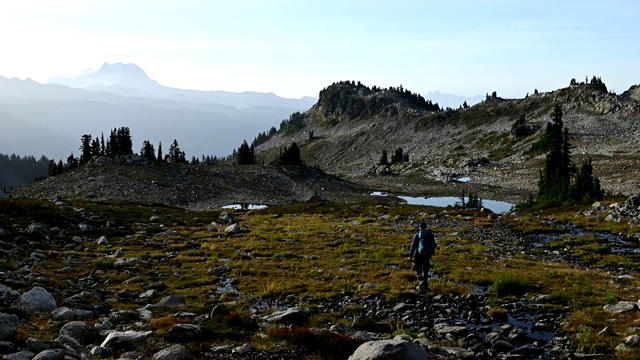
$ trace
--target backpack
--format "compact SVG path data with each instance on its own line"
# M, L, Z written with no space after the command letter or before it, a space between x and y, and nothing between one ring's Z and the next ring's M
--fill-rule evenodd
M435 249L437 245L435 241L435 238L431 230L427 229L423 229L425 230L420 230L419 234L419 238L418 253L421 255L426 255L431 256L435 254Z

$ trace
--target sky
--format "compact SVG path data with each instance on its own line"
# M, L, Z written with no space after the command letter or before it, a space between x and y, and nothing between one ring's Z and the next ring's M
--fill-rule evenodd
M248 91L269 92L288 98L317 97L320 90L339 80L355 80L369 86L399 86L423 94L435 91L471 97L493 92L504 98L520 98L536 90L549 91L567 86L572 78L601 77L609 89L621 93L640 81L640 2L632 0L534 0L396 0L392 1L330 0L317 1L303 0L181 0L2 0L0 17L0 76L28 78L41 82L56 76L75 76L88 69L97 69L105 62L134 63L144 69L148 76L165 86L202 90Z

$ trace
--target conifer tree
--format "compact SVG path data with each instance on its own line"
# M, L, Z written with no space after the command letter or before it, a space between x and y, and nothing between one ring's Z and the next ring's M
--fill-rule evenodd
M81 138L81 144L80 151L81 149L81 154L79 162L81 164L85 164L89 162L92 158L91 144L92 140L92 136L89 134L84 134Z
M55 176L58 174L57 169L57 167L54 159L51 159L48 166L48 175L51 176Z
M545 205L551 205L573 200L578 202L602 199L603 194L598 177L593 177L593 167L590 159L577 170L571 160L570 147L568 139L568 130L562 123L562 109L557 104L552 115L553 123L548 124L546 134L549 138L550 149L546 157L545 169L540 172L538 203ZM572 183L572 176L575 172L576 176Z
M382 154L380 160L379 165L387 165L388 163L388 154L386 150L382 150Z
M245 139L237 151L237 164L242 165L255 164L255 160L254 147L249 145Z
M280 156L279 159L281 163L289 165L304 165L300 154L300 150L296 142L293 142L289 148L285 147Z
M185 157L185 153L180 150L178 143L176 139L174 139L174 140L168 151L168 162L179 163L185 163L186 161Z
M162 144L163 143L159 142L157 155L156 160L162 162L164 158L163 157Z
M150 161L155 161L156 159L155 150L153 146L148 140L144 140L143 143L140 153L141 156Z

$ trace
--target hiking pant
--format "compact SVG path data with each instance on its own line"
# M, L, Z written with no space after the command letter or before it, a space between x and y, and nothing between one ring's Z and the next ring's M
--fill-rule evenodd
M419 281L428 279L428 274L430 266L430 256L426 255L421 255L417 254L414 258L414 264L413 268L416 272Z

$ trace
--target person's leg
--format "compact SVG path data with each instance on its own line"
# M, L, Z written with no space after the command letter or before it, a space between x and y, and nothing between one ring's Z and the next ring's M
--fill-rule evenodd
M429 277L430 263L430 256L425 256L423 260L423 270L425 279L428 279Z

